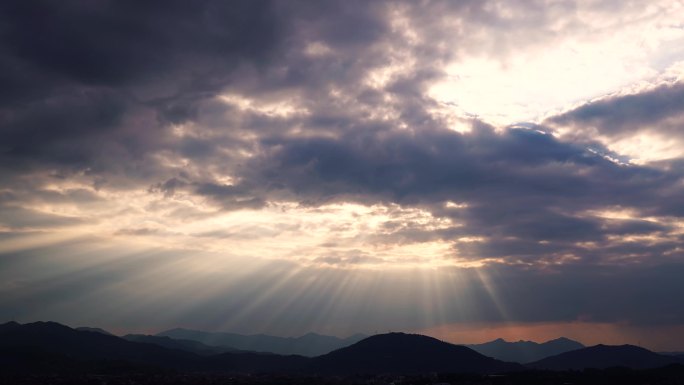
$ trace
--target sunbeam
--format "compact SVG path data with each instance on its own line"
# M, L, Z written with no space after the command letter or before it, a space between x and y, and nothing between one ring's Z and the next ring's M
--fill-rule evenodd
M313 332L336 336L401 331L425 332L453 341L483 342L489 338L556 338L562 334L587 343L612 341L666 349L684 345L684 335L667 340L659 330L679 331L684 323L684 198L684 5L681 1L655 0L644 3L615 1L431 1L315 2L259 1L144 2L106 1L32 2L4 0L0 6L0 318L22 322L46 320L118 331L155 333L174 328L294 337Z

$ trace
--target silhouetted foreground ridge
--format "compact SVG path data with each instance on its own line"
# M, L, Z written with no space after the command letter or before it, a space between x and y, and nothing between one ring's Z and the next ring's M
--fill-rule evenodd
M677 357L658 354L643 348L631 345L612 346L602 345L594 346L572 351L549 357L527 365L529 367L537 369L556 370L580 370L588 368L595 368L599 369L617 367L622 367L636 369L646 369L662 367L671 364L682 363L681 359Z
M369 337L351 346L315 358L315 368L317 372L329 374L372 373L424 373L435 372L446 373L453 372L476 373L493 373L522 370L523 366L513 363L507 363L482 355L469 348L440 341L434 338L421 335L398 333L390 333Z
M530 368L556 370L617 367L638 368L655 368L682 361L680 357L660 355L635 346L596 346L564 353L538 361L527 366L502 361L482 355L469 348L444 342L427 336L399 333L382 334L366 338L350 346L316 357L238 351L216 352L215 348L192 341L174 340L170 338L150 336L126 336L127 339L90 329L77 330L52 322L39 322L21 325L13 322L0 325L0 375L31 376L72 376L82 374L101 374L114 375L136 373L198 373L222 375L233 374L242 376L261 375L310 376L332 375L345 377L371 375L427 375L433 373L474 375L506 373L510 376Z
M213 354L204 350L196 354L186 349L203 349L202 345L147 336L126 336L129 340L93 330L77 330L52 322L38 322L24 325L13 323L0 325L0 365L5 371L41 373L89 371L115 367L119 370L138 370L141 366L186 371L200 371L246 373L335 374L410 373L450 372L491 373L523 369L520 365L502 362L482 355L468 348L447 343L426 336L394 333L369 337L355 344L318 357L311 358L294 355L289 356L249 352L228 352Z

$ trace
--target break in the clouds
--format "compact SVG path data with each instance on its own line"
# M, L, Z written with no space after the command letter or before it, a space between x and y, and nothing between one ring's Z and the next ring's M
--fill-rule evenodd
M146 331L177 325L294 335L311 330L334 333L395 329L428 330L449 325L506 324L529 325L531 339L539 323L627 325L631 331L684 325L684 311L677 305L684 288L679 277L684 256L684 97L683 5L678 2L463 1L386 2L210 1L100 1L7 1L0 5L0 269L0 316L22 320L45 319Z

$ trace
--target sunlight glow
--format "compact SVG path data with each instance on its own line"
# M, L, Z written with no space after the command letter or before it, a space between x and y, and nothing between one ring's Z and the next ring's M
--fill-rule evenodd
M263 115L277 117L287 117L295 115L307 115L308 113L307 109L298 105L292 100L292 96L290 94L286 99L280 100L257 100L236 94L224 94L217 97L219 100L227 104L232 105L244 111L249 111Z
M483 55L461 58L445 68L449 79L431 86L429 94L438 101L453 104L466 113L477 116L488 122L504 125L514 121L540 121L546 114L564 109L573 104L610 93L615 90L653 77L674 63L682 52L680 47L684 46L684 29L678 26L684 14L681 4L670 2L643 9L631 9L617 25L612 15L580 4L577 15L585 25L582 32L567 36L552 34L546 37L543 44L524 46L504 57L491 57Z
M678 138L668 137L654 133L641 133L616 140L612 140L603 137L602 142L610 143L608 147L618 153L626 155L630 158L630 163L642 165L656 161L678 158L684 156L684 144Z
M88 204L77 204L72 201L34 203L32 209L76 220L73 224L27 238L19 238L3 243L3 250L16 250L26 246L71 239L83 236L96 237L152 248L191 250L221 254L233 257L294 261L304 265L318 265L348 269L362 267L366 268L422 266L427 267L454 265L471 266L472 262L460 260L453 255L452 242L479 242L480 238L462 237L447 241L432 237L427 238L411 235L417 231L431 233L458 227L449 218L433 216L430 212L417 208L405 208L396 204L368 206L350 203L329 204L318 207L306 207L293 202L269 202L265 207L256 209L219 210L211 203L200 197L177 190L172 195L143 191L113 191L105 189L95 190L90 186L72 180L63 186L56 183L49 186L50 192L63 193L79 189L99 198ZM218 261L211 259L206 261L196 260L192 269L199 269L205 264L210 268ZM463 208L462 204L446 205L452 208ZM226 182L233 179L225 176Z

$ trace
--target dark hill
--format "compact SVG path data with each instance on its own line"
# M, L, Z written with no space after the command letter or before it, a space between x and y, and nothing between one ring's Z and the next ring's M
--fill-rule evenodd
M219 354L205 357L178 349L172 349L149 343L134 342L118 337L90 331L79 331L54 322L37 322L28 324L8 324L0 325L0 372L43 373L88 372L114 371L147 370L158 368L185 371L235 372L244 373L296 373L304 371L311 359L301 356L282 356L273 354L244 352Z
M590 347L572 351L549 357L527 365L529 367L538 369L559 370L579 370L587 368L592 368L601 369L615 367L624 367L634 369L646 369L662 367L670 364L682 362L677 358L658 354L643 348L631 345L612 346L604 345L598 345Z
M370 337L348 347L340 349L320 357L314 358L312 370L322 374L362 374L395 373L409 374L438 372L443 373L494 373L521 370L522 366L512 363L508 363L484 356L466 347L450 344L427 336L399 333L390 333Z
M14 321L13 321L8 322L3 324L0 324L0 333L10 332L11 331L19 329L22 325Z
M484 355L504 361L523 363L527 363L537 361L547 357L557 355L565 352L584 348L585 346L578 342L565 338L559 338L554 340L548 341L540 344L532 341L526 341L508 342L502 339L498 339L487 343L470 345L464 345Z
M54 322L37 322L21 325L0 325L0 350L5 358L11 356L13 352L23 352L23 357L61 357L60 360L92 361L119 361L160 367L186 369L201 368L200 357L193 354L177 350L171 350L155 345L130 342L118 337L90 331L79 331ZM6 365L9 361L3 360L2 364Z

